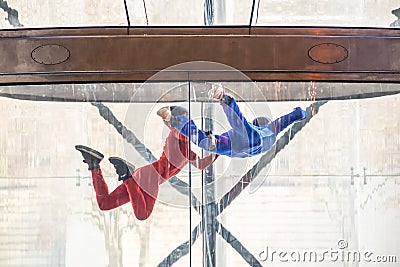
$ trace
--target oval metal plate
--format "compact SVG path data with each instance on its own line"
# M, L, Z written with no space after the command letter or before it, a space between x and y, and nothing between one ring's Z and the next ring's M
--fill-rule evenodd
M65 47L57 44L45 44L47 45L42 45L37 47L33 50L31 54L31 58L36 62L40 64L49 65L54 65L62 63L69 59L70 55L70 51Z
M319 63L326 64L333 64L341 62L348 58L348 50L344 47L340 45L332 43L324 43L316 45L309 49L308 54L311 59Z

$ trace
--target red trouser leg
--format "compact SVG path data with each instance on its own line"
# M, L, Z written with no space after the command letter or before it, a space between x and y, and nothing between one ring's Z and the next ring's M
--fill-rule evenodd
M91 171L92 173L92 177L94 189L95 189L97 202L100 210L110 210L120 206L129 202L130 200L126 187L122 184L117 187L114 191L109 194L108 187L102 175L101 169L96 169Z
M125 180L123 184L125 185L129 195L130 201L132 205L136 218L140 220L144 220L148 218L151 214L153 210L158 194L159 184L159 173L157 172L152 164L150 164L137 169L134 173L132 178Z

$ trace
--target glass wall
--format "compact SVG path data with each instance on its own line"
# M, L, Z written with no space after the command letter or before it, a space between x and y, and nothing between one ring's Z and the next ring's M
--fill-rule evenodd
M395 84L352 84L351 95L343 83L310 83L316 92L324 91L323 98L317 93L297 101L268 98L281 87L290 100L300 93L294 89L300 83L255 83L248 81L222 83L228 93L235 97L242 112L249 121L259 116L275 119L290 112L298 105L308 112L306 119L291 125L277 135L275 145L268 151L251 157L237 158L221 155L204 171L199 170L198 162L178 166L169 180L160 184L158 194L147 193L157 199L150 217L139 220L123 186L109 157L118 156L136 165L136 171L161 158L172 131L156 113L164 106L183 106L200 129L220 134L232 128L221 105L208 94L216 83L203 81L167 82L154 81L143 84L46 85L4 86L0 88L1 139L0 146L0 252L0 266L282 266L286 265L311 266L395 266L400 259L399 205L400 187L400 114L398 110L400 99ZM95 190L96 182L75 145L81 144L96 149L105 156L100 165L110 193L119 187L122 205L110 210L100 210ZM208 157L209 153L183 138L180 154L168 154L166 168L179 165L178 159L190 149L201 158ZM154 181L150 172L144 172L144 181Z

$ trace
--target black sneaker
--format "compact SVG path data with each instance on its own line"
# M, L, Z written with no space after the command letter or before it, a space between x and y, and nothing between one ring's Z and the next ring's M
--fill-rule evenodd
M301 107L297 107L290 113L293 115L293 119L297 121L298 120L304 120L307 116L307 115L306 111L300 108Z
M110 157L109 160L111 164L113 164L115 169L118 176L118 180L120 181L124 181L130 177L132 177L132 175L135 169L135 166L125 160L118 157Z
M81 145L77 145L76 144L75 149L82 153L83 158L84 158L83 162L88 164L88 168L89 170L93 170L99 168L100 168L99 164L104 157L104 155L97 151L91 148Z

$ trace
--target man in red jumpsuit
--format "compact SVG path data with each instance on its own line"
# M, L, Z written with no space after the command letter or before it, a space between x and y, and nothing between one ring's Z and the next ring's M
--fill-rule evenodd
M118 175L118 180L124 181L113 192L109 193L108 187L104 179L99 165L104 156L99 152L91 148L80 145L74 146L82 155L84 159L83 162L88 164L89 169L92 174L93 184L98 205L101 210L111 210L129 202L131 202L135 216L140 220L145 220L151 215L158 193L159 185L176 175L183 169L185 165L189 162L198 169L203 170L212 164L219 155L211 154L203 158L199 158L193 151L189 150L189 139L183 135L177 130L170 126L169 122L163 120L170 130L169 135L167 136L161 157L157 161L139 168L135 170L134 165L118 157L110 157L109 160L114 166ZM187 114L187 110L181 107L171 106L171 113L175 115L182 115ZM165 119L160 112L156 113L164 119Z

